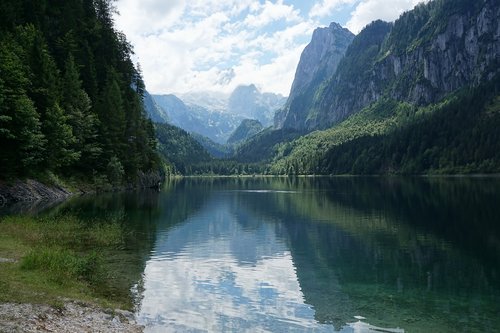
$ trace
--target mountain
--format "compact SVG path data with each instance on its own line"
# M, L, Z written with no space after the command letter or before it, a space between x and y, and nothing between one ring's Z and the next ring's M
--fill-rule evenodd
M165 111L170 123L191 133L196 133L209 138L214 141L221 144L225 143L229 136L243 119L243 117L234 115L224 112L210 110L198 105L188 105L175 95L169 94L167 95L152 95L157 104Z
M354 38L333 75L321 83L315 90L304 92L302 107L285 115L282 128L263 131L238 148L234 158L239 162L263 163L267 173L278 174L442 174L500 173L500 37L500 12L498 0L436 0L416 6L414 10L404 13L394 24L378 21L370 24Z
M227 140L244 119L256 119L267 126L271 124L274 112L284 104L285 98L278 94L260 92L254 85L237 87L229 97L223 93L209 92L198 92L176 95L171 94L163 95L152 95L153 100L156 104L150 102L146 96L145 102L147 111L153 121L168 122L189 132L198 134L220 144L225 144Z
M343 120L384 97L421 106L437 103L448 95L464 87L475 86L490 79L500 71L499 60L500 47L499 12L498 0L473 0L437 0L418 5L414 10L404 13L394 24L378 21L369 25L353 40L333 77L323 82L320 88L313 95L309 95L311 103L305 103L301 109L294 113L287 114L283 123L289 127L310 131L316 129L327 128Z
M259 121L266 127L272 124L273 117L276 110L283 106L286 100L283 96L270 93L261 93L254 84L246 86L242 85L237 87L232 93L229 98L227 112L250 119L254 119Z
M314 32L311 41L306 47L301 55L289 96L285 106L277 112L274 121L275 128L301 128L306 119L304 118L306 115L303 111L304 107L310 105L315 92L325 80L329 79L335 72L348 47L354 38L354 34L336 23L332 23L328 28L317 28Z
M187 132L175 126L165 123L156 123L155 126L158 142L158 150L159 152L167 162L174 166L174 172L179 172L182 174L186 174L190 173L190 165L194 165L200 163L209 161L212 159L209 153Z
M229 98L229 95L221 92L203 91L199 91L195 92L192 92L180 94L177 94L178 97L185 102L186 105L194 105L202 107L208 110L221 112L225 112L227 109L227 102Z
M437 0L416 6L414 10L405 13L393 24L380 21L373 22L355 37L333 76L322 84L311 99L312 103L304 108L300 118L285 120L303 131L316 131L289 142L282 142L275 146L271 172L289 174L375 174L396 173L411 174L434 173L498 173L500 169L500 53L500 6L497 0Z
M258 120L249 119L245 119L231 135L227 141L228 144L237 144L245 141L263 130L264 127L262 125Z
M155 100L149 92L144 91L144 109L149 118L155 123L158 141L160 145L159 150L165 160L169 161L176 169L176 171L186 170L186 166L192 163L207 162L206 153L216 158L226 158L232 154L232 148L213 141L209 138L195 132L188 133L177 125L172 125L168 113ZM176 123L186 124L190 122L191 108L184 104L180 99L173 95L156 96L165 108L171 111L170 114L176 117ZM199 155L203 157L201 161L194 158L189 158L189 154ZM191 126L196 125L191 122Z
M144 93L144 100L143 100L145 112L152 121L156 123L165 123L169 121L169 118L166 112L161 108L148 91L145 90Z
M205 148L212 157L220 159L226 159L233 155L233 146L226 144L222 144L215 142L209 138L196 133L189 133L193 138Z

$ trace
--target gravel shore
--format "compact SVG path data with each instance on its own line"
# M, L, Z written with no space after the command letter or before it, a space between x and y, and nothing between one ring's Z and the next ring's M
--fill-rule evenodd
M0 332L65 332L117 332L138 333L143 331L143 327L137 324L135 321L133 313L127 311L119 310L103 309L96 306L74 301L65 301L61 307L55 307L46 305L30 304L22 304L6 303L0 304Z

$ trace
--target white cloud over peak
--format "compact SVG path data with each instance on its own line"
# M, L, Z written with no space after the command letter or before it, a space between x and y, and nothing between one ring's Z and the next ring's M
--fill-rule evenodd
M251 14L247 16L244 22L248 27L259 28L276 21L282 20L282 19L288 22L299 22L302 20L297 10L295 10L293 6L290 6L283 4L283 0L279 0L275 3L268 1L261 5L252 7L252 9L255 14Z
M141 65L147 89L154 93L180 93L211 90L229 93L238 85L254 83L263 90L288 95L302 50L310 40L313 30L319 26L325 26L334 21L346 26L356 34L367 24L376 19L394 20L405 10L410 9L420 1L414 0L251 0L118 0L116 4L120 14L115 19L118 30L124 31L134 47L136 57Z
M314 4L309 13L309 16L312 18L323 17L330 16L334 10L344 5L352 5L360 0L322 0Z
M375 20L379 19L390 22L395 21L402 13L415 7L419 3L424 1L420 0L364 0L359 3L352 14L351 18L346 25L348 29L355 33L359 33L365 26Z

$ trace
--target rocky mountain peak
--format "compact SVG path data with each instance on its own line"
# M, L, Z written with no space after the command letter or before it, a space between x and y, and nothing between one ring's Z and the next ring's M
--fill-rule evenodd
M330 127L384 97L420 106L436 103L455 91L490 79L500 72L500 7L497 0L440 0L421 4L400 16L394 23L376 21L370 24L353 39L341 62L324 50L335 40L327 31L340 29L335 25L315 31L312 41L303 52L297 71L291 95L285 108L275 116L275 126L308 131ZM324 64L335 63L333 75L325 75L320 69L325 67L314 66L312 58ZM310 89L306 82L312 82L315 89Z
M278 112L275 117L275 127L280 128L284 126L284 123L290 112L293 114L295 108L299 107L301 96L309 94L318 88L319 84L324 80L332 76L335 72L339 63L353 39L354 34L334 22L328 27L317 28L313 33L311 41L306 47L303 52L300 59L287 103L283 109Z

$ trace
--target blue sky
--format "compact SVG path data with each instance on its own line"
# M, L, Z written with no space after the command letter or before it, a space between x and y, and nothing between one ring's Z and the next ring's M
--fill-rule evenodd
M357 34L367 24L376 19L395 20L403 11L413 8L420 0L208 0L118 0L116 4L119 14L115 18L117 28L125 33L134 46L137 61L141 64L147 89L154 93L181 93L207 91L228 93L241 84L255 84L263 91L288 95L301 52L310 40L315 28L329 25L333 20Z

